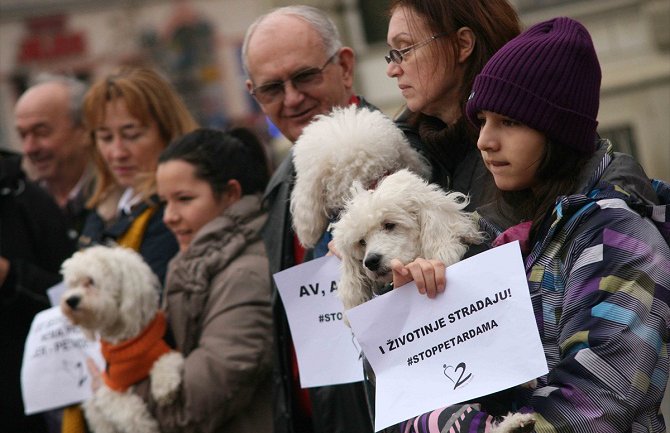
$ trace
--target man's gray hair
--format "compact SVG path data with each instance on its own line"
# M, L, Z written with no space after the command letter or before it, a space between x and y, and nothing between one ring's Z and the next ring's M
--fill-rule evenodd
M329 16L319 9L308 5L292 5L274 9L256 19L249 27L245 35L242 47L242 53L243 67L247 76L249 76L248 63L247 65L248 53L248 44L250 39L260 24L268 18L283 15L294 16L308 23L320 36L324 46L325 51L328 57L332 56L342 47L342 43L339 32L335 24Z
M69 97L69 106L68 108L71 120L74 126L83 126L83 103L88 87L84 82L72 76L49 73L40 73L34 80L31 87L38 85L50 83L56 83L62 85L68 93Z

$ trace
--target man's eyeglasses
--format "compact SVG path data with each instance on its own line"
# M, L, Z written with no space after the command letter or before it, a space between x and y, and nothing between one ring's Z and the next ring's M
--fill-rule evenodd
M333 60L339 53L339 49L336 53L329 57L322 67L318 68L314 67L299 71L286 80L267 83L252 89L250 93L260 104L269 104L275 102L284 96L285 88L285 83L290 81L295 90L299 92L305 92L318 85L323 82L323 71Z
M399 64L403 61L405 55L413 50L428 44L435 40L448 34L447 32L434 35L430 38L421 42L417 43L405 48L399 50L397 49L391 49L388 54L389 55L384 56L386 62L390 64L392 62Z

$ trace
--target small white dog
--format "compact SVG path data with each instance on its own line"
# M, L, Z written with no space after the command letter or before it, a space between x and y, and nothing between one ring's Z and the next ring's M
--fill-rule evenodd
M425 178L430 177L430 164L409 143L403 132L389 118L379 111L353 106L336 108L328 115L317 116L303 131L293 148L293 160L296 172L296 178L291 197L290 206L296 236L304 246L310 248L315 246L332 220L336 220L349 194L352 183L357 180L366 188L372 187L382 178L405 167Z
M407 264L419 257L442 260L447 266L461 260L469 244L480 243L481 236L469 214L463 210L469 202L467 196L458 192L445 193L439 186L427 182L407 170L400 170L382 180L375 190L368 190L357 182L352 188L352 198L347 202L339 221L335 223L333 233L335 245L342 258L342 273L338 288L338 295L343 302L345 311L367 301L387 283L392 282L391 261L394 257Z
M343 304L345 311L369 300L375 294L379 294L384 285L392 281L391 260L395 258L406 264L419 257L441 260L448 266L459 261L465 253L469 245L482 243L483 238L469 214L463 210L468 204L468 196L458 192L444 192L439 186L429 183L407 170L401 170L383 179L376 189L368 190L356 181L352 187L352 194L333 229L335 247L342 257L342 273L337 288L337 293ZM490 433L506 433L530 431L536 422L533 414L509 413ZM538 381L533 380L522 386L534 389Z
M335 246L342 258L342 272L337 292L344 305L345 311L367 301L380 292L384 285L392 281L391 260L395 258L406 264L419 257L441 260L448 266L459 261L466 252L468 245L480 243L483 239L469 213L463 210L469 202L467 196L458 192L445 193L438 185L428 183L408 170L401 170L383 179L376 189L368 190L356 181L352 187L352 197L347 201L333 232ZM535 423L533 414L509 413L490 433L506 433L530 431ZM534 388L537 382L532 381L523 386Z
M107 368L103 375L104 383L84 405L84 412L90 428L96 433L159 433L159 426L140 397L132 393L131 384L151 374L151 393L159 405L171 402L176 396L181 380L184 361L181 354L171 350L162 340L166 325L164 316L158 309L160 282L139 254L129 249L118 247L95 246L76 253L61 266L67 288L61 298L60 306L65 316L92 338L99 333ZM150 372L143 371L140 365L145 365Z

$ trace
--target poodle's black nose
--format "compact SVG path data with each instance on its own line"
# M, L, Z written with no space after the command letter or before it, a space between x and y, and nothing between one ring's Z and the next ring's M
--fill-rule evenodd
M364 264L366 268L372 271L376 271L379 268L381 261L382 256L378 254L372 253L367 256L364 261Z
M74 310L78 305L81 299L79 296L71 296L65 300L68 306Z

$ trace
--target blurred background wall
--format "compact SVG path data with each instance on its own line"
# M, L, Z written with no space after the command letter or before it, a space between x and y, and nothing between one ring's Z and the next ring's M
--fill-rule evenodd
M296 3L284 0L0 0L0 146L18 149L18 139L13 126L13 106L17 97L39 72L66 72L90 81L121 64L150 64L160 69L172 81L203 125L217 127L240 124L254 127L269 139L276 136L247 94L240 59L240 49L245 30L255 17L273 7ZM670 180L670 0L512 0L526 26L561 14L578 19L590 30L603 67L602 98L599 117L601 135L611 138L619 149L635 156L651 176ZM385 42L387 0L304 0L329 12L338 25L346 42L357 51L356 91L391 115L397 111L402 101L394 80L386 77L383 55L388 49ZM282 144L281 136L273 141Z

